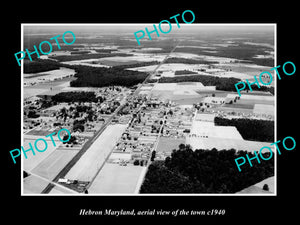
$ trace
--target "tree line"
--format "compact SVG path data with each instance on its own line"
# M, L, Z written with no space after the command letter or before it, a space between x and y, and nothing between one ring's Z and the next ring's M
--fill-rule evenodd
M274 87L270 86L270 87L260 85L260 87L257 86L257 84L255 84L251 86L251 89L254 91L259 91L270 92L273 96L274 94ZM246 84L245 90L246 90L248 94L250 90L248 85Z
M216 64L219 62L215 61L209 61L202 59L195 59L185 58L174 57L170 58L167 58L164 63L176 63L193 64Z
M122 53L94 53L92 54L83 54L67 55L49 56L49 58L51 58L60 61L58 62L63 62L77 60L94 59L102 58L106 57L121 56L132 56L132 54Z
M75 66L75 70L77 79L70 82L70 87L102 87L115 85L118 86L132 87L133 86L143 82L147 78L148 74L144 72L132 71L127 70L113 67L111 68L96 67L80 66Z
M244 118L232 119L228 119L219 117L215 117L214 121L215 125L220 126L235 126L241 135L245 140L255 141L268 142L274 142L274 121L264 120L248 119Z
M193 74L198 74L198 73L193 71L187 70L176 70L174 73L174 75L178 75Z
M216 86L216 90L231 91L236 91L235 87L234 85L238 82L240 82L240 79L231 77L229 78L225 78L213 76L205 75L190 75L188 76L182 76L168 77L164 77L160 78L158 82L161 83L170 83L189 82L200 82L205 86Z
M171 157L167 157L164 161L155 161L150 165L144 181L141 187L140 193L235 193L244 189L274 175L274 162L273 158L260 164L253 162L253 168L248 163L242 172L239 172L236 166L234 159L238 157L243 156L247 153L249 157L253 157L254 154L244 151L237 151L234 149L217 151L216 149L208 150L199 149L194 151L192 151L189 145L181 145L179 150L173 150ZM269 153L265 153L264 157L267 158Z
M24 73L36 73L49 71L59 69L61 66L61 64L52 60L45 60L35 59L34 61L24 60Z
M104 98L100 96L98 97L97 98L94 92L90 92L80 91L78 92L72 91L70 92L61 92L51 97L52 101L57 102L99 102L97 101L103 102L104 100Z
M206 75L202 75L198 74L199 75L192 75L186 76L184 75L172 77L161 77L158 81L160 83L170 83L191 82L200 82L205 86L216 86L216 90L229 91L230 91L236 92L235 84L242 81L240 79L231 77L227 78L225 77L219 77ZM269 92L273 95L274 95L274 87L260 86L260 88L255 84L251 86L252 90L256 91L260 91ZM156 80L148 80L149 83L153 83L157 81ZM245 89L248 93L249 92L249 88L247 84ZM175 75L178 75L178 72L176 70Z
M141 62L130 64L119 65L113 66L115 69L124 69L131 68L140 67L153 65L157 65L160 63L157 61L150 61L148 62Z

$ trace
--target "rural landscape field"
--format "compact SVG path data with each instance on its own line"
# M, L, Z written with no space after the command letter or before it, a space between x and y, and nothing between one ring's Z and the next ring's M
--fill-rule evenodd
M276 183L274 158L259 164L254 162L252 167L245 165L240 173L233 159L246 154L254 156L254 152L275 141L276 99L275 82L261 87L252 86L253 92L246 88L239 97L234 85L238 82L247 80L254 82L254 77L275 66L275 28L273 24L204 24L189 24L159 37L152 33L152 41L145 37L139 46L133 34L151 24L145 24L41 25L29 25L23 24L23 49L34 51L33 46L69 30L77 36L73 45L60 44L60 50L53 41L53 50L50 54L23 60L22 74L23 92L23 148L28 149L28 143L64 128L72 132L69 142L62 143L54 135L55 146L51 145L50 138L47 151L39 152L22 159L22 193L34 195L46 194L53 195L107 195L192 194L274 194ZM268 77L263 77L267 83Z

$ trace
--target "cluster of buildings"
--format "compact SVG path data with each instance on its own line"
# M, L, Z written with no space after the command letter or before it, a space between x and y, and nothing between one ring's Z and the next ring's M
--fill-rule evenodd
M208 113L212 113L217 115L218 117L222 117L230 119L235 118L239 118L256 119L267 120L274 121L274 112L273 114L269 113L259 113L247 112L231 111L219 109L214 109L212 108L205 111Z
M181 138L185 137L189 132L190 134L190 129L192 125L194 114L196 110L194 108L188 107L187 108L183 107L176 106L174 103L171 103L172 106L168 109L163 129L162 136L167 137L177 138Z
M124 132L114 148L110 158L112 163L118 163L122 166L125 163L132 163L135 165L147 165L148 161L153 155L153 150L159 159L161 152L157 152L157 147L160 137L163 137L179 139L184 137L189 134L193 121L196 109L192 107L181 107L170 101L162 101L155 97L150 97L139 95L129 99L120 112L118 116L120 119L126 113L131 116L127 129Z
M23 129L24 133L32 133L43 130L47 133L63 127L72 131L72 135L76 136L79 138L91 138L112 115L126 97L131 91L130 89L122 87L106 87L104 88L96 88L92 90L98 98L100 97L101 101L95 102L62 102L54 103L49 96L37 96L24 99L24 103L23 114L24 112ZM50 104L45 104L46 101Z
M143 96L134 96L128 100L124 107L120 112L118 116L119 118L123 118L127 112L126 116L131 115L131 118L125 131L122 136L117 143L110 158L113 159L113 162L125 161L129 163L133 163L135 165L147 165L149 159L160 134L165 120L165 113L164 106L165 108L165 103L154 98L150 98Z

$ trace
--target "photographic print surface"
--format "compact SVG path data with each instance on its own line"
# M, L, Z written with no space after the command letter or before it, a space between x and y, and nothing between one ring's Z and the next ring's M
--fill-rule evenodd
M154 30L153 24L22 24L22 49L24 58L20 61L22 73L22 145L26 154L22 155L22 177L21 194L26 195L234 195L276 195L276 151L270 152L266 147L257 157L256 152L275 141L276 109L276 74L272 78L263 73L276 66L276 24L180 24L180 29L174 23L169 33ZM239 96L235 84L241 82L252 85L246 85ZM145 33L138 43L134 33L141 30ZM243 156L245 163L234 161ZM164 23L162 31L168 30L168 26Z

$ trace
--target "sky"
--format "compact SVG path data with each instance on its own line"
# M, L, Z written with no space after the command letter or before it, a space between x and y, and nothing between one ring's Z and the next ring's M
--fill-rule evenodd
M146 26L150 31L154 29L152 24L83 24L67 24L38 24L34 25L30 24L24 24L24 34L43 34L62 33L68 30L78 34L96 33L101 34L108 34L133 33L139 30L145 30ZM188 24L180 23L180 28L178 28L176 23L173 23L171 32L210 32L261 32L274 32L274 25L272 24L213 24ZM154 24L158 27L158 23ZM164 25L168 27L168 24ZM167 28L165 29L163 30L168 30Z

